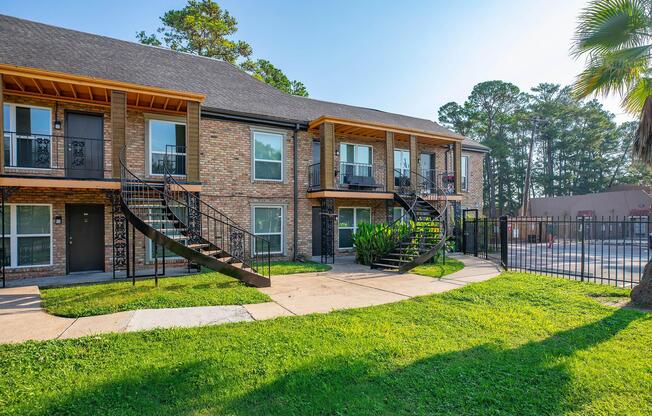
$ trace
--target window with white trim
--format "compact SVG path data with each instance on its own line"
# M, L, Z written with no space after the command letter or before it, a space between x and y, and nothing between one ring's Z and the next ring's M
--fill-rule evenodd
M168 168L171 173L177 175L182 176L186 175L186 125L182 122L154 119L150 119L148 123L149 135L149 158L150 174L155 175L160 175L164 174L165 168L165 161L166 151L169 155L168 164Z
M393 207L392 212L392 221L403 220L401 221L405 222L409 221L407 217L403 218L406 212L404 208L402 207Z
M356 176L369 177L373 177L372 156L372 147L367 145L340 143L340 183L345 184L350 183L351 179Z
M464 191L468 191L468 182L469 174L468 167L469 169L468 163L469 157L467 156L462 156L461 159L461 190Z
M51 168L51 130L52 126L51 117L51 108L5 103L3 109L4 134L3 134L5 158L5 166L32 168Z
M284 135L277 133L262 131L253 131L253 174L255 180L283 181L284 140Z
M52 251L51 205L40 204L36 205L22 204L6 204L4 213L5 231L3 238L5 254L4 264L8 267L47 266L51 265Z
M338 213L338 241L339 239L338 247L341 249L349 249L353 248L353 234L357 231L358 227L361 223L371 223L371 208L339 208Z
M257 236L263 237L270 242L269 247L270 253L275 254L282 254L284 251L284 242L283 206L275 205L253 206L253 233ZM256 239L256 253L267 253L267 246L261 239Z

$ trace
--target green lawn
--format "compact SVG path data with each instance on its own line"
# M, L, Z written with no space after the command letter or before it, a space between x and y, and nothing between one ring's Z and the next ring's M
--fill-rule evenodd
M460 270L464 268L464 264L460 261L453 258L446 257L444 264L441 257L434 263L430 263L419 266L413 269L411 272L412 273L428 276L432 277L439 278L452 273Z
M652 314L606 306L595 299L626 297L626 290L560 279L505 272L501 277L445 293L380 306L325 314L200 328L166 330L0 346L0 414L41 415L59 414L138 415L322 415L435 414L458 415L652 415Z
M198 306L245 304L266 302L271 300L268 296L251 287L246 286L237 280L216 272L212 272L180 277L160 278L158 288L153 279L137 281L135 286L129 281L125 281L88 285L71 286L58 288L42 289L41 293L44 307L49 313L61 316L74 317L97 315L129 310L152 308L168 308Z
M280 261L275 261L271 263L271 276L280 275L313 272L317 272L330 270L331 266L324 264L314 262L310 261L302 262Z

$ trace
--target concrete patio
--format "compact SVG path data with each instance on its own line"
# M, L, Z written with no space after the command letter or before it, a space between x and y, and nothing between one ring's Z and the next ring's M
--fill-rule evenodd
M218 306L166 309L144 309L75 319L58 317L46 313L42 308L38 286L14 287L0 290L0 343L13 343L33 340L64 339L111 332L129 332L158 328L189 327L246 321L270 319L278 317L330 312L334 310L369 306L400 301L411 297L443 292L464 286L470 283L487 280L497 275L500 271L494 264L474 257L458 256L466 268L440 279L412 274L399 274L375 270L347 261L336 263L331 271L281 276L273 278L272 288L259 289L272 298L272 302L246 305Z

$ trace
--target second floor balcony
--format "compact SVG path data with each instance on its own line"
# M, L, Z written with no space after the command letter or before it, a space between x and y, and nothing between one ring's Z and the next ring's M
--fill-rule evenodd
M80 179L104 179L104 143L103 139L64 136L60 135L32 134L4 131L4 161L5 173L24 175L53 176Z
M335 179L335 189L339 190L360 191L367 192L371 191L382 192L386 191L385 183L374 176L374 166L371 164L362 163L340 162L337 169L333 172ZM320 172L321 170L321 163L314 163L309 166L309 191L314 191L322 189Z

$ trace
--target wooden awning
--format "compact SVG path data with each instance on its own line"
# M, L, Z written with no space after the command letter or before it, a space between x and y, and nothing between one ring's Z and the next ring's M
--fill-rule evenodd
M176 91L115 81L106 80L28 68L0 64L0 73L5 93L49 99L60 101L78 102L96 105L110 105L111 94L112 90L126 91L127 95L127 106L145 111L152 111L174 113L185 113L189 101L204 102L204 95L196 93Z
M333 123L336 135L350 135L373 138L386 138L386 132L390 132L394 133L394 138L398 140L407 139L411 136L415 136L418 138L426 139L430 142L435 143L448 144L462 141L464 139L454 136L449 136L421 130L359 120L328 116L323 116L314 120L309 123L309 130L316 132L323 123Z

